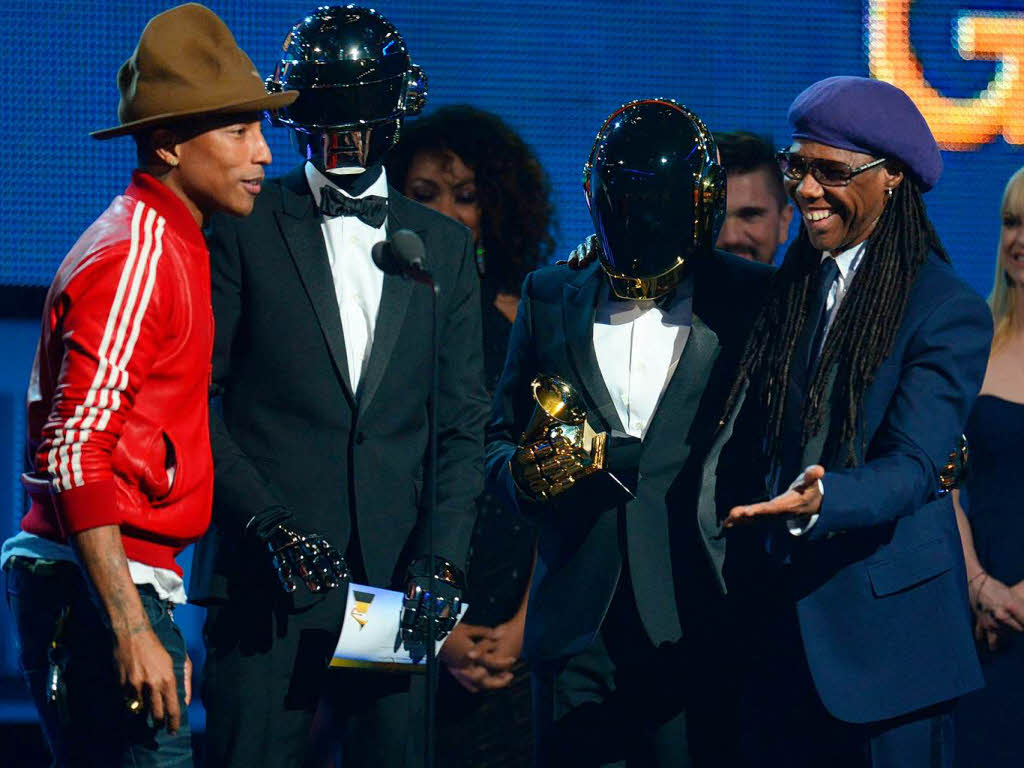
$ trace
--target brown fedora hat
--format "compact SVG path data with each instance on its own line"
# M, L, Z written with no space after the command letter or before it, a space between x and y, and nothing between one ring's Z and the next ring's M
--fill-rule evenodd
M108 139L189 117L210 114L232 114L273 109L288 105L298 97L297 91L268 94L262 81L251 60L238 46L233 35L221 19L209 9L196 3L188 3L161 13L148 22L132 55L120 68L117 79L120 96L118 112L121 125L91 133L92 138Z

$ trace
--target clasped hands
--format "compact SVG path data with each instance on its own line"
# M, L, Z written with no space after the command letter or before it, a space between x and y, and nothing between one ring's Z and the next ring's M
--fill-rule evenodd
M996 651L1010 634L1024 632L1024 580L1010 587L983 570L970 578L968 586L971 607L975 618L975 637L978 643L987 647L989 651Z
M806 519L820 512L823 499L821 480L826 473L821 465L812 465L805 469L799 478L784 492L767 501L733 507L723 524L726 529L752 522L759 519L770 519L782 517L802 519Z
M514 676L513 668L517 662L521 652L525 615L525 611L520 611L508 621L495 627L461 623L453 631L441 650L440 657L455 680L464 688L472 693L503 688L510 684Z

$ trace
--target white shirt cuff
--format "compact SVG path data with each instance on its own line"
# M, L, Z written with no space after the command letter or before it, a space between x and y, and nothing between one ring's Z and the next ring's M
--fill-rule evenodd
M786 525L790 534L794 536L802 536L812 529L816 523L820 515L814 514L808 517L790 518L786 520ZM804 483L804 473L802 472L791 484L787 490L791 490L797 486ZM817 481L819 494L824 498L825 493L823 483L821 477Z

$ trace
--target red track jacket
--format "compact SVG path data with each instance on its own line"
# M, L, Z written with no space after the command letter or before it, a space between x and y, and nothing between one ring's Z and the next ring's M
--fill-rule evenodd
M47 296L40 340L28 393L28 434L36 465L36 482L25 480L33 503L22 523L23 530L58 541L87 528L119 524L128 558L182 574L173 557L205 532L210 518L213 476L208 427L208 391L213 335L208 252L200 229L179 197L152 176L136 171L131 184L86 231L62 262ZM169 484L167 468L174 466L173 483Z

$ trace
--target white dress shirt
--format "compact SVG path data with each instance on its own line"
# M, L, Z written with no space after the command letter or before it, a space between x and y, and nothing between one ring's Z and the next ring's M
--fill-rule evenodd
M374 331L383 288L383 274L372 261L371 252L373 245L386 239L386 222L378 228L371 227L354 216L325 217L321 225L338 304L344 339L350 381L353 392L357 392L360 380L371 351ZM371 195L387 198L387 180L383 168L375 182L361 194L354 196L337 187L332 180L307 162L305 166L305 175L318 206L321 200L323 186L330 185L348 197L363 197Z
M593 336L594 349L602 377L626 433L640 439L644 437L662 395L675 370L688 338L692 322L692 281L687 281L679 286L670 305L663 309L655 301L618 301L611 297L607 283L603 286L600 300L596 309Z
M860 244L834 257L839 272L826 298L826 308L827 316L825 330L822 336L822 346L835 320L840 306L847 292L854 275L862 260L867 244L866 240ZM787 526L791 534L798 536L803 535L811 529L818 520L819 514L813 514L805 521L797 519L787 519ZM802 484L804 476L802 472L790 485L788 491ZM820 495L824 498L824 484L819 478L818 485ZM833 258L829 251L822 253L822 262L827 258ZM821 349L816 351L820 355Z

